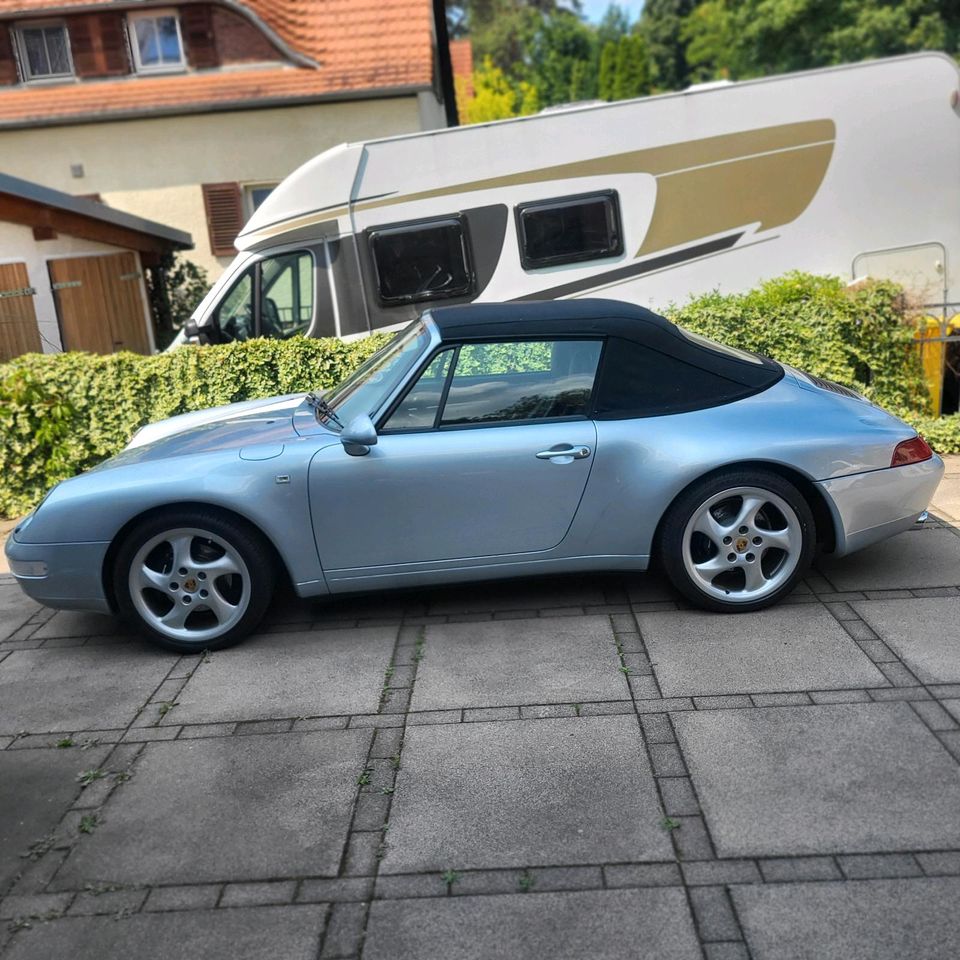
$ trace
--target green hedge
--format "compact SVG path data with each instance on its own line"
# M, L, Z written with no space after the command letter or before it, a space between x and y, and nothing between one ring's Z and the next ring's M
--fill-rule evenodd
M386 340L383 335L348 344L333 340L254 341L214 347L184 348L151 358L125 353L104 357L75 353L24 356L0 367L0 516L16 516L30 509L53 483L90 467L120 450L140 425L184 412L251 398L323 388L337 383ZM941 453L960 452L960 416L932 419L917 413L928 399L910 322L904 311L902 292L893 283L869 282L850 289L837 279L791 273L743 295L709 294L670 312L671 317L688 328L727 343L760 352L813 373L845 383L916 425Z
M104 357L75 352L52 355L28 354L0 367L0 516L17 516L29 510L54 483L89 468L122 449L139 426L185 412L255 398L326 388L339 382L389 338L379 335L349 344L333 339L258 340L204 348L186 347L150 358L126 352Z

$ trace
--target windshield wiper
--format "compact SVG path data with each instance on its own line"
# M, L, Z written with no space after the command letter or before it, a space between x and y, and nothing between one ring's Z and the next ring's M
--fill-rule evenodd
M344 425L325 398L315 392L309 392L305 399L318 414L331 420L343 429Z

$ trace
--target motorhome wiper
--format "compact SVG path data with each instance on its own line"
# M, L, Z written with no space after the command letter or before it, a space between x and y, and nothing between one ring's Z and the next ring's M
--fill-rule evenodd
M309 392L306 396L307 401L318 414L331 420L343 429L343 424L327 401L319 394L315 392Z

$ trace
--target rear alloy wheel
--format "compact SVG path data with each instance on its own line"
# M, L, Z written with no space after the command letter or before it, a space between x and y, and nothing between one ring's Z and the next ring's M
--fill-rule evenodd
M795 486L776 474L757 471L727 473L703 481L681 495L664 520L661 549L663 564L676 587L696 604L707 609L724 612L744 612L770 606L791 591L808 567L815 547L815 523L809 506Z
M273 590L273 565L269 549L255 532L229 519L199 511L179 511L166 517L152 518L134 529L120 548L114 570L114 585L120 611L151 641L181 652L223 648L240 640L256 627L267 607Z

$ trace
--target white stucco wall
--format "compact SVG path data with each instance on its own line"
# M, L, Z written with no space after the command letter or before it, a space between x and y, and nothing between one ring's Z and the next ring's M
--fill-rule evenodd
M37 292L33 299L42 346L45 353L61 352L62 347L59 326L47 263L50 259L120 253L125 250L110 245L63 235L54 240L34 241L32 228L0 221L0 264L13 263L26 263L29 285L35 288ZM152 340L152 327L145 307L144 322ZM137 253L138 269L143 271ZM141 291L145 294L141 278Z
M442 111L431 94L373 100L356 100L292 107L190 115L0 132L0 153L4 172L73 194L99 193L109 205L192 233L196 248L187 255L209 271L211 281L230 260L211 255L200 184L233 181L244 183L278 182L295 168L318 153L341 143L411 132L442 123ZM84 176L76 179L70 172L73 164L83 165Z

